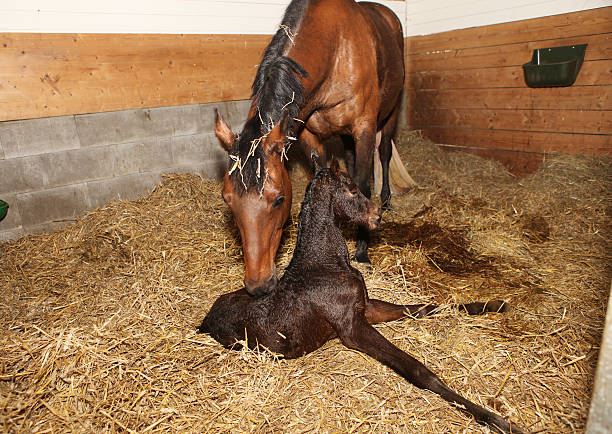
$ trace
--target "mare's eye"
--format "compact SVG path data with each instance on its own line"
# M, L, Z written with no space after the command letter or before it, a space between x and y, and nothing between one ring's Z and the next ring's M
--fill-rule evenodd
M276 198L275 198L272 204L272 207L275 208L279 207L283 202L284 202L285 198L284 196L280 196Z

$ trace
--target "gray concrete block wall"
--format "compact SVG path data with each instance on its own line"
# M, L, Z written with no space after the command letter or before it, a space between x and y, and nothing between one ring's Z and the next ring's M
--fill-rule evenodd
M214 135L214 109L217 107L236 132L240 129L248 113L249 100L236 101L100 113L27 120L0 122L0 199L10 204L8 215L0 224L0 241L14 239L26 233L53 230L95 208L117 199L130 200L146 194L161 180L162 174L173 172L190 172L217 179L224 173L228 159Z

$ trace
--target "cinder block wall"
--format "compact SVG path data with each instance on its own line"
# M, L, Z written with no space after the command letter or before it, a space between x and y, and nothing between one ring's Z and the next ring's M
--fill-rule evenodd
M24 120L0 122L0 199L10 204L9 213L0 224L0 241L18 238L25 233L49 231L71 222L76 217L116 199L133 199L151 190L161 179L162 173L177 172L198 173L207 178L219 178L226 168L227 158L214 135L214 108L218 108L236 131L247 117L249 100L216 103L120 111Z

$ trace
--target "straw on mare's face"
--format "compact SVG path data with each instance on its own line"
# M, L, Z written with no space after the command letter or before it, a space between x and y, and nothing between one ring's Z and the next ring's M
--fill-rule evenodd
M271 290L276 283L274 260L280 241L282 228L289 214L291 199L291 186L283 160L283 150L288 140L298 140L308 156L315 150L322 166L327 162L326 151L322 141L333 135L341 135L347 144L347 166L361 192L370 198L370 178L377 132L382 132L379 149L383 172L382 202L388 204L390 197L388 168L391 155L391 140L396 128L400 96L404 81L403 38L401 24L392 11L378 3L357 3L352 0L293 0L288 7L279 29L266 49L254 81L250 112L242 132L236 137L221 117L217 116L216 135L230 156L230 169L225 177L223 191L241 234L246 267L244 283L248 292L259 296ZM369 239L368 226L359 225L355 258L361 262L369 262L367 251ZM287 123L279 128L282 113L287 113Z
M241 236L245 261L247 265L244 280L245 287L253 294L266 293L276 285L277 280L275 272L275 255L282 233L282 228L290 213L292 198L292 188L288 173L282 162L285 139L280 129L286 129L287 113L270 132L257 139L257 152L243 160L232 161L232 168L225 174L222 193L223 198L231 209ZM217 113L217 136L230 152L235 139L231 131ZM254 181L247 176L255 176L259 182L255 188L247 188L248 184ZM258 164L255 174L249 172L248 166Z
M338 336L347 347L364 352L387 366L418 387L429 389L448 401L457 404L479 421L504 432L522 432L501 417L467 400L451 390L433 373L421 363L396 347L373 328L371 324L399 319L408 315L419 317L426 316L435 309L435 305L397 305L379 300L370 299L361 273L351 265L346 245L339 224L343 220L373 228L380 223L379 208L363 195L347 174L340 171L335 158L330 168L319 170L307 189L300 213L297 242L292 260L275 288L267 295L255 298L242 289L219 297L200 325L199 331L207 333L227 348L239 348L238 340L246 339L250 348L261 346L289 358L300 357L319 348L330 339ZM460 309L472 314L504 311L506 306L500 300L487 303L477 302L461 305Z

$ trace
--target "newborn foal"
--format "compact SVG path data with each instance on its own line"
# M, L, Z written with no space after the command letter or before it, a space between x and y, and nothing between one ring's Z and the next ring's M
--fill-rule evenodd
M503 432L521 432L497 415L455 393L421 363L395 346L379 333L371 324L394 320L407 316L423 317L435 309L435 305L397 305L379 300L369 299L363 277L359 271L352 266L342 233L338 225L343 220L375 228L380 222L378 207L363 195L347 174L339 170L338 162L334 159L330 168L320 169L308 185L299 218L298 237L293 257L278 285L271 293L259 298L253 298L243 289L218 297L199 328L199 332L207 333L227 348L238 348L237 341L245 338L246 332L249 347L262 346L287 358L297 358L315 350L334 337L339 337L345 346L363 352L388 366L417 387L431 390L446 400L460 405L477 420ZM469 303L458 307L472 314L505 310L503 302L497 301L488 303Z

